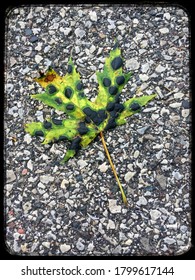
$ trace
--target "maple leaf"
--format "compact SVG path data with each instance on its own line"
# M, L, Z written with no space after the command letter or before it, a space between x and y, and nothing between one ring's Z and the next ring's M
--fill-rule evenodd
M99 134L108 158L121 191L124 203L127 204L127 200L115 170L104 140L103 132L114 128L119 125L126 124L126 118L136 113L140 112L141 108L154 98L156 94L130 98L124 103L120 103L120 95L122 90L129 80L131 76L131 72L124 74L122 69L123 61L120 50L116 43L115 46L106 59L104 67L102 72L96 72L98 84L99 83L98 94L94 102L90 101L85 95L83 89L83 85L81 81L80 76L71 58L69 60L67 74L61 78L51 67L45 74L35 80L45 89L45 92L33 95L32 98L39 100L48 105L56 109L65 113L68 117L61 120L54 118L48 119L43 122L34 122L25 124L25 131L34 136L40 136L44 137L43 145L62 140L67 140L71 141L70 146L65 155L63 163L75 156L79 149L87 147Z

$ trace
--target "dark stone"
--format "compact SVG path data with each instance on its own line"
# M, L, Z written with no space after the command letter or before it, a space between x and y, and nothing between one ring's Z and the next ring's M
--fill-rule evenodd
M107 105L106 110L110 112L111 111L113 111L115 106L115 102L111 102Z
M66 96L69 100L72 96L73 92L71 88L66 88L64 91L65 98Z
M120 68L121 66L122 68L123 62L123 61L121 57L119 56L117 57L116 57L112 60L111 65L114 70L116 70Z
M140 109L141 109L141 107L137 102L133 102L130 106L130 108L132 111L136 111Z
M183 100L182 102L182 106L184 109L188 109L191 108L191 103L187 100Z
M118 90L116 86L113 86L109 87L109 92L111 95L115 95L116 94Z
M80 135L83 135L85 134L90 130L86 127L85 122L80 122L79 125L78 131Z
M120 85L124 84L125 80L124 76L119 76L116 78L116 82L119 86Z
M71 111L75 108L74 104L68 104L67 106L66 104L66 109L68 110L72 110Z
M108 78L104 78L103 80L103 84L105 87L109 87L111 84L111 80Z
M83 84L80 82L79 82L76 87L78 91L79 90L82 90L83 88Z
M55 102L59 105L61 105L63 103L61 98L55 98Z
M31 29L30 28L26 28L25 31L25 35L28 36L32 35L33 33Z
M44 135L43 131L39 130L35 132L35 136L44 136Z
M68 68L68 73L71 74L73 70L72 64L71 66L69 63Z
M76 153L80 148L80 145L81 139L78 135L71 143L70 148L68 149L73 150L75 150Z
M57 88L53 85L48 85L48 93L51 94L55 94L57 92Z
M53 118L52 121L55 125L62 125L62 120L57 119Z
M43 125L45 129L51 129L52 127L52 123L47 121L44 121Z
M34 35L30 37L29 41L32 43L34 43L38 41L38 37Z
M93 120L93 119L97 114L97 112L93 110L89 107L87 107L83 109L83 111L89 118Z

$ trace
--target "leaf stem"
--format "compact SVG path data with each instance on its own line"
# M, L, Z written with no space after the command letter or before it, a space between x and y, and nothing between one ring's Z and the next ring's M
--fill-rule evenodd
M105 151L111 167L112 169L117 182L120 189L123 201L126 206L128 205L127 199L122 186L119 180L118 176L116 172L116 170L113 163L108 150L107 147L104 137L102 132L100 132L100 137L102 141L103 146Z

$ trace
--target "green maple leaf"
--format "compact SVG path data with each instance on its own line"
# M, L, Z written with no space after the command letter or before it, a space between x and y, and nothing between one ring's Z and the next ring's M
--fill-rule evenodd
M123 62L120 50L116 44L110 54L106 59L104 68L102 72L96 72L98 82L99 86L97 98L94 102L89 101L83 92L83 85L71 57L68 62L68 70L66 75L62 77L57 74L53 69L49 68L46 74L35 80L45 89L45 92L33 95L32 98L42 101L43 103L63 112L68 116L66 119L60 120L52 118L48 119L43 122L34 122L25 124L25 131L34 136L40 136L44 137L43 145L60 140L67 140L72 141L63 160L65 162L75 155L80 148L85 148L95 139L97 135L100 135L107 155L122 193L123 201L127 203L125 195L113 165L104 140L103 132L114 128L119 125L126 124L126 118L136 113L140 112L141 108L154 98L156 94L140 96L131 98L122 104L120 101L120 95L122 90L129 80L131 76L131 72L124 74L122 70Z

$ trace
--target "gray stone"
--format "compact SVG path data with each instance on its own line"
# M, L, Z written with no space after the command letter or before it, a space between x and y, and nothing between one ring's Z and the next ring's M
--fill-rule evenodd
M165 236L164 241L165 243L170 245L175 243L176 241L174 238L166 237Z
M137 132L141 135L143 135L150 126L146 126L142 127L138 129L137 128Z
M167 180L165 176L162 174L157 174L156 179L163 190L164 188L165 190L167 183L166 185L166 180Z
M137 60L133 58L134 59L130 59L126 60L126 67L131 70L134 70L139 69L140 65L140 64Z
M42 175L40 176L40 180L43 184L47 184L54 181L55 178L49 175Z
M87 162L81 159L79 160L77 161L79 162L77 162L80 167L80 169L86 168L85 167L89 164Z
M76 28L75 33L76 37L80 38L80 39L84 37L86 33L85 30L78 28Z

